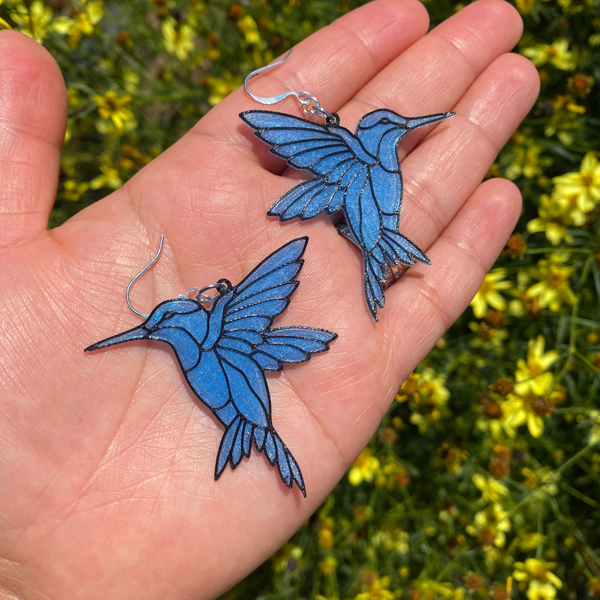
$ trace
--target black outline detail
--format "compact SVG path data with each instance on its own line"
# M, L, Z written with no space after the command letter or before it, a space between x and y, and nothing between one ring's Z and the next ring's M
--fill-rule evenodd
M338 338L337 334L323 329L303 326L291 326L271 329L274 319L286 310L299 283L296 279L304 263L303 257L309 238L305 236L293 240L282 246L264 259L235 287L226 278L218 281L227 287L216 296L211 309L207 310L195 300L186 300L197 305L197 309L184 313L174 313L168 310L153 327L147 329L146 325L160 307L177 299L166 300L155 306L150 315L141 325L93 344L83 351L88 352L135 340L148 339L152 332L164 328L182 329L200 348L199 360L189 369L184 369L176 347L168 340L154 340L166 343L173 348L177 362L192 392L213 414L225 427L217 455L215 466L215 481L219 479L229 462L233 471L244 459L250 457L253 440L256 451L264 453L271 466L276 466L283 484L291 489L295 482L305 498L306 491L300 467L290 451L273 427L270 391L264 374L265 370L281 370L285 361L296 364L309 361L313 354L329 351L330 343ZM192 385L188 376L199 365L203 352L214 352L216 359L234 369L245 379L248 387L265 410L267 428L252 422L244 417L234 402L227 374L223 368L229 396L223 405L214 408L205 403ZM260 313L260 306L270 300L247 304L243 311L256 306L257 314L243 316L267 319L268 325L259 331L244 329L226 329L227 325L235 323L241 319L228 320L228 316L234 316L240 309L236 307L236 299L247 294L248 288L279 269L295 264L299 265L291 279L253 293L257 295L285 285L291 286L288 294L273 300L285 300L285 307L269 316ZM252 361L263 375L268 405L264 406L263 399L256 394L245 373L220 354L219 349L239 354ZM206 332L201 344L182 325L160 326L175 314L190 315L200 310L207 312ZM278 265L251 281L256 272L267 261L290 245L299 242L304 242L295 259ZM300 351L307 356L302 360L289 361L273 357L259 349L270 345L287 345ZM204 347L211 327L211 318L216 307L227 294L231 294L222 308L221 329L216 340L208 347ZM290 343L284 344L285 332L293 332L297 335L287 335L291 340L304 338L320 343L324 348L311 353ZM218 462L225 437L235 423L236 430L223 467L218 472ZM223 337L241 341L252 349L248 353L218 344ZM264 369L253 356L258 353L266 354L278 364L278 369ZM217 413L231 402L237 413L228 426ZM241 455L237 461L233 461L233 450L238 434L242 436ZM255 344L235 335L236 331L248 331L252 337L260 338ZM273 460L267 455L266 446L270 434L276 451ZM284 459L290 475L288 481L284 480L279 467ZM251 427L248 451L244 451L244 433L247 427ZM309 336L312 331L323 332L326 341ZM259 445L255 435L258 429L263 432L263 443ZM122 337L134 332L141 335L127 340ZM284 457L279 456L277 439L284 450ZM294 475L290 462L294 462L299 476ZM247 303L253 298L251 294L240 302ZM275 343L272 338L280 338Z
M395 129L400 129L408 133L413 130L409 125L411 119L402 116L389 109L377 109L366 114L358 121L355 135L337 123L318 124L277 111L251 110L240 113L240 118L254 130L255 136L270 146L270 152L294 168L311 172L315 177L297 185L277 200L268 211L266 215L278 217L282 223L298 217L303 222L325 212L330 215L342 209L347 227L351 230L355 243L363 253L363 287L367 305L375 321L378 321L377 307L383 308L385 302L384 287L386 270L398 264L414 265L414 259L427 264L431 264L426 255L411 241L383 224L383 217L396 215L399 227L404 188L399 161L397 170L390 170L383 165L379 157L381 144L384 136ZM362 196L368 184L379 215L379 237L373 250L378 248L383 255L384 263L377 257L374 251L367 251L349 218L346 207L346 195L350 187L367 168L363 188L358 197L361 229L363 218L361 208ZM385 213L381 208L373 187L371 168L378 166L385 172L400 176L400 195L397 201L397 212ZM377 157L367 151L359 136L359 129L369 130L381 123L391 125L377 142ZM298 127L286 126L258 127L252 124L247 116L254 113L275 115L298 121ZM274 130L281 131L298 131L299 138L278 144L265 139L265 132ZM419 251L420 256L408 249L403 248L411 263L401 260L385 233L386 231L399 236L395 241L398 246L403 247L402 239ZM305 217L306 210L315 197L330 188L335 188L328 200L318 212ZM336 155L346 156L326 172L317 170L316 165ZM312 143L315 147L305 148L290 156L278 151L289 145ZM318 157L310 166L298 166L295 158L314 151ZM336 211L330 212L329 206L339 190L343 190L344 200ZM300 213L293 216L284 216L290 207L306 197L306 201ZM372 125L362 126L363 121L371 115L384 110L388 113ZM346 185L341 185L346 173L358 163L363 166ZM367 157L372 157L374 162L367 162L352 149L344 135L350 136L357 144L356 148ZM336 176L335 181L330 181L329 176L342 164L351 161L347 168ZM299 195L283 210L274 211L295 193ZM328 149L340 149L322 157L322 151ZM401 123L395 122L390 115L395 115ZM381 277L377 277L376 270L382 271ZM378 293L373 292L376 284L379 288ZM433 116L452 115L448 112ZM394 142L394 150L399 143L399 139Z

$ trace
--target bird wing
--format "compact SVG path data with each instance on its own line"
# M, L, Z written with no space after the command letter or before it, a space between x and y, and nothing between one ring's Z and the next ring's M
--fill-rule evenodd
M254 130L257 137L271 146L271 153L284 159L291 166L298 169L308 170L315 175L315 179L300 184L281 197L267 213L271 216L277 216L283 221L298 217L302 220L310 219L324 211L331 215L342 207L348 189L356 178L372 166L377 164L377 159L366 151L359 139L346 129L342 127L318 124L299 118L272 111L247 111L239 115Z
M295 363L309 360L311 353L327 351L329 342L336 338L336 334L319 329L303 327L289 327L270 330L273 320L286 309L298 284L295 278L303 264L302 257L309 238L301 237L288 243L261 262L244 280L224 294L218 297L210 314L208 332L202 346L202 355L193 375L188 371L188 379L201 398L214 410L223 408L231 400L236 409L250 422L263 427L268 425L271 413L269 394L264 379L263 370L280 370L283 362ZM225 421L230 420L228 408L223 415L216 414Z
M265 370L282 370L282 363L300 363L310 360L312 354L328 351L330 342L337 338L337 334L322 329L306 327L286 327L273 329L263 334L263 343L257 345L253 357Z
M281 370L283 362L294 363L303 362L310 359L311 354L328 350L328 344L338 335L321 329L305 327L290 327L270 329L273 319L287 308L291 297L299 282L294 279L302 267L303 262L302 258L308 238L304 237L291 241L268 257L238 285L231 292L231 296L223 313L223 330L217 344L217 352L235 352L249 356L265 370Z
M197 365L186 373L188 381L201 400L206 403L225 424L229 425L238 413L250 422L261 427L267 427L270 423L270 400L262 368L252 355L256 347L264 343L263 333L270 327L274 318L285 310L298 283L295 279L303 264L302 258L308 238L304 237L289 242L262 261L251 273L233 288L227 283L228 290L217 297L209 314L207 332L201 344L201 356Z
M232 289L223 309L223 337L239 339L251 343L258 343L260 334L270 327L275 317L284 312L289 304L291 296L297 287L299 282L295 279L303 264L302 256L305 250L308 238L302 237L287 243L262 261L246 278ZM218 300L212 312L219 311Z

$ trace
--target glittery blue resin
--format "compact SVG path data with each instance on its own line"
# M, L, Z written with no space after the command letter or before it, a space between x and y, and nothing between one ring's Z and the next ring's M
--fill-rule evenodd
M274 318L285 311L299 282L294 279L303 265L302 258L308 239L304 237L292 241L269 256L235 287L226 279L219 280L223 288L208 311L196 300L179 298L159 303L142 325L94 344L84 351L92 351L129 341L148 339L166 342L173 348L185 377L194 393L213 413L226 429L220 445L215 471L215 479L219 478L229 462L234 470L245 456L249 458L253 441L258 452L264 452L270 464L277 466L282 481L290 489L295 481L305 497L305 484L298 464L273 427L271 416L271 401L264 374L265 370L280 371L284 363L300 363L309 360L312 354L327 351L336 334L320 329L304 327L287 327L270 329Z
M414 129L452 117L454 112L414 118L405 118L390 110L380 109L363 116L357 126L356 135L338 125L336 114L332 123L322 125L281 113L269 111L247 111L239 115L254 130L258 138L272 146L271 152L295 168L309 171L316 177L296 186L277 201L268 212L268 216L278 216L283 222L297 217L306 221L325 211L329 216L342 209L347 224L339 230L360 248L364 263L364 292L369 309L374 319L378 320L377 307L384 307L384 289L390 265L414 265L414 259L430 265L429 259L414 243L398 233L403 184L396 148L401 138Z

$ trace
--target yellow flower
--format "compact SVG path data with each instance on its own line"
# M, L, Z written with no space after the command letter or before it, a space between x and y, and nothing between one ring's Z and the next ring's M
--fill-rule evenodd
M557 0L562 9L565 14L576 14L582 12L585 8L593 6L593 0L585 0L581 1L577 0Z
M581 164L579 172L574 172L553 178L553 182L557 187L557 192L565 196L575 195L577 208L583 213L588 213L593 210L600 199L600 166L597 156L592 152L588 152L584 157Z
M399 403L411 399L418 404L429 400L438 405L445 405L450 396L449 392L444 386L447 378L442 374L438 375L432 368L424 368L421 373L412 373L403 384L395 398Z
M572 53L568 49L568 41L565 39L559 39L554 41L551 45L539 44L533 47L523 49L523 54L532 60L535 66L542 66L548 62L557 68L563 70L571 70L575 68L576 64Z
M384 577L380 578L376 578L370 586L367 592L357 594L354 600L393 600L397 597L394 593L388 590L391 582L389 577Z
M520 550L527 552L536 549L538 545L545 543L547 537L537 532L526 534L519 543ZM515 567L518 563L515 563Z
M563 95L559 95L553 103L555 110L561 109L565 109L570 113L574 115L581 115L586 113L586 106L578 105L575 100L571 95L565 94Z
M568 79L568 85L570 90L576 94L580 96L587 96L590 92L595 82L594 78L588 75L581 73L577 73L572 77Z
M550 137L556 134L559 139L564 145L569 146L573 144L574 140L574 132L582 128L579 116L586 113L586 106L578 105L572 96L568 94L558 95L553 104L553 112L544 129L544 133L546 137Z
M67 89L67 99L70 107L75 109L81 107L84 102L80 96L80 91L76 88L68 86Z
M324 527L319 530L319 538L318 543L320 547L327 549L331 549L333 546L333 532L328 527Z
M546 370L558 359L559 353L555 350L545 353L545 340L543 336L538 336L537 340L530 340L527 361L519 360L515 376L516 382L513 393L508 395L506 400L501 406L503 423L510 437L514 436L514 428L526 423L532 436L537 438L543 433L544 427L543 419L552 415L554 411L554 403L563 397L562 391L554 388L554 376Z
M531 392L541 395L551 392L553 381L553 375L547 371L552 364L558 359L559 353L555 349L545 353L545 336L539 335L536 340L529 340L527 358L527 362L521 359L517 360L517 370L515 376L516 383L514 389L517 394L521 395Z
M407 486L410 482L410 476L401 462L394 458L388 457L386 463L377 470L374 483L376 487L385 487L388 489L393 489L399 486Z
M492 327L485 322L469 322L468 325L469 329L475 333L476 337L470 342L472 346L476 348L485 347L491 347L497 349L501 348L505 339L509 337L508 331L504 329L500 329Z
M483 318L487 312L489 305L497 310L502 311L506 309L506 301L498 290L505 290L511 287L511 282L504 280L506 273L505 269L499 268L487 274L479 290L473 299L470 304L472 306L474 315L478 318Z
M134 116L131 110L126 106L133 100L129 94L118 98L116 92L110 91L103 96L94 95L93 100L97 105L100 116L104 119L111 119L118 130L122 130L124 121L134 120Z
M544 430L543 418L551 416L554 411L554 404L551 399L536 395L532 393L529 393L524 396L519 396L510 394L507 400L502 404L503 418L503 423L508 434L514 438L514 428L526 423L531 435L536 438L540 437Z
M295 572L301 567L302 563L303 550L302 547L294 545L288 542L278 551L273 555L272 559L275 571L280 572L286 571L291 572Z
M450 397L450 391L445 387L446 379L445 375L436 373L432 368L424 368L421 373L412 373L402 386L395 398L399 402L409 401L409 406L412 412L410 422L418 426L421 434L426 433L430 425L441 419L443 411Z
M238 21L238 27L244 36L246 40L249 44L258 44L261 40L257 25L255 20L249 15L246 15Z
M180 24L172 17L168 17L162 23L161 28L164 40L164 46L168 52L177 56L182 61L186 59L188 55L194 48L194 32L191 26L187 24Z
M9 14L12 20L19 25L19 30L30 37L41 43L49 32L53 13L51 7L45 7L41 0L34 0L28 8L23 4L19 4Z
M524 482L526 486L534 489L534 494L537 499L541 501L545 500L547 495L556 495L558 491L557 483L560 479L560 473L553 472L548 466L535 470L528 468L523 468L522 473L526 478Z
M210 88L211 93L208 100L212 107L217 104L241 85L243 81L241 77L233 77L230 72L226 72L223 78L211 77L212 76L207 77L207 82Z
M480 544L484 546L490 546L494 545L499 548L505 547L506 537L505 533L511 529L511 524L508 518L508 511L505 511L499 503L493 503L484 510L475 514L474 523L467 526L466 530L471 535L476 536Z
M415 597L427 600L463 600L465 589L463 588L456 588L450 583L441 583L434 580L417 581L414 585L415 591L419 594Z
M532 12L535 6L535 0L516 0L516 6L518 10L522 15L526 15Z
M523 136L518 139L526 141L523 145L516 145L512 147L514 158L511 164L506 168L505 175L508 179L514 180L522 174L526 177L530 179L542 174L545 168L549 166L553 163L552 159L548 157L540 157L543 148L533 140L529 140Z
M64 181L63 186L64 188L63 197L73 202L79 200L82 195L86 192L90 185L86 182L77 182L76 180L69 178Z
M482 496L481 501L488 502L500 502L504 497L508 495L508 489L505 485L494 479L486 477L480 474L476 474L472 476L472 481L481 492Z
M396 529L391 531L380 529L371 538L371 544L375 547L383 547L390 551L394 551L400 554L407 554L409 551L409 534L401 529Z
M140 77L137 73L132 70L126 69L123 74L123 86L126 91L130 93L134 93L137 89L140 82Z
M531 221L527 224L527 228L530 233L545 232L547 238L553 245L557 245L564 239L571 241L566 232L566 226L574 226L579 227L585 224L587 219L586 215L594 209L597 203L592 194L600 195L600 167L592 153L588 153L589 160L584 159L582 173L570 173L553 179L556 184L551 196L544 194L540 197L539 218ZM598 183L594 183L594 170L597 170ZM583 170L584 163L587 170ZM592 182L592 186L585 185ZM589 169L590 165L594 166Z
M587 444L591 446L594 445L600 441L600 412L594 410L588 413L592 420L593 424L588 435L587 440Z
M99 23L103 16L104 11L103 2L100 0L93 0L88 2L84 0L79 0L83 7L83 11L77 14L75 19L62 16L57 18L53 23L53 28L59 32L64 34L68 34L69 40L72 44L76 45L84 35L89 36L94 32L95 26Z
M551 311L558 312L564 301L571 305L576 304L576 297L569 285L569 279L575 271L575 267L566 267L561 265L567 260L563 254L555 253L550 256L548 260L545 259L539 260L537 268L531 270L532 275L538 279L539 281L527 290L528 297L537 298L540 305L543 308L549 307Z
M549 584L545 583L541 583L537 581L533 581L529 586L527 593L527 598L530 600L553 600L556 596L556 588Z
M536 581L543 584L548 584L556 588L562 588L562 581L551 571L557 568L557 563L553 562L544 562L535 558L530 558L523 562L514 562L515 569L513 575L514 579L519 582L523 581L530 582Z
M348 476L350 484L354 486L357 486L364 482L369 482L373 480L376 472L380 465L379 461L376 457L372 456L372 452L369 448L365 448L360 454L354 462L349 472Z
M568 219L567 210L572 204L567 200L567 206L561 201L563 197L553 193L553 195L543 194L540 196L539 217L528 222L527 229L530 233L544 232L548 240L552 245L557 246L564 239L569 240L565 224Z
M526 422L530 433L535 438L540 437L544 431L544 422L533 407L534 397L523 398L510 393L508 398L502 405L503 422L506 426L507 431L510 436L514 437L514 429Z
M118 170L108 164L104 164L100 166L102 174L93 179L90 183L90 189L98 189L102 187L108 187L112 189L118 189L123 183L122 179L119 176Z
M334 556L328 555L323 560L318 563L319 569L324 575L330 575L334 573L337 567L337 561Z

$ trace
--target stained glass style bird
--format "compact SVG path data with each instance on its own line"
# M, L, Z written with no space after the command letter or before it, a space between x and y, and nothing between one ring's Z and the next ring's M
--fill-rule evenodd
M226 279L221 279L217 285L219 292L215 298L199 297L192 299L184 295L158 304L142 325L103 340L85 348L86 353L133 340L156 340L165 342L172 347L185 377L194 394L209 408L225 428L215 467L215 481L220 477L228 462L234 470L245 456L250 458L252 443L258 452L264 452L270 464L276 465L283 483L290 488L296 483L305 497L306 491L300 468L290 451L278 435L272 423L271 399L263 371L280 371L285 363L301 363L309 360L312 354L327 351L336 334L322 329L294 326L271 329L274 318L285 311L299 282L295 279L303 264L302 256L309 238L303 236L288 243L265 259L240 283L234 286ZM211 305L207 310L204 305L208 299Z
M252 110L241 113L240 117L254 130L257 137L271 146L271 152L295 168L310 171L315 177L296 186L273 204L267 214L287 221L297 217L302 220L308 220L323 212L332 215L341 209L346 222L337 228L360 248L363 256L364 291L367 304L374 319L378 320L377 308L385 305L384 289L392 267L400 264L412 266L415 259L430 265L429 259L416 245L398 232L403 183L396 147L406 134L420 127L441 121L453 116L452 112L414 118L406 118L390 110L380 109L367 114L360 119L355 134L338 124L339 119L336 114L323 125L285 114L271 111Z

